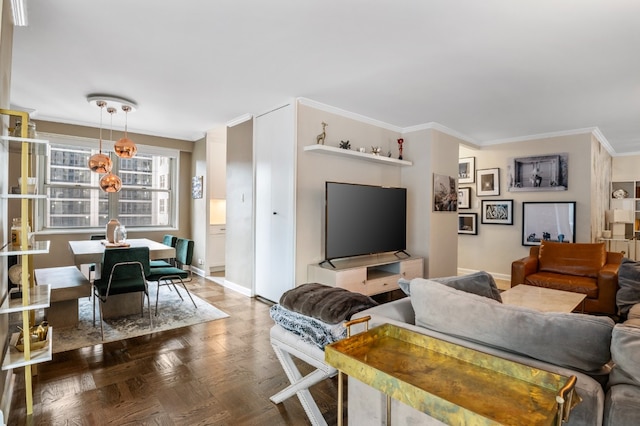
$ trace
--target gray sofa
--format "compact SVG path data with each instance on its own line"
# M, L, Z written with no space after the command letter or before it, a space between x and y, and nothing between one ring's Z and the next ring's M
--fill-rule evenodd
M450 278L442 283L418 278L410 281L410 297L405 298L362 311L352 318L371 316L370 326L391 323L427 335L558 374L577 377L576 389L583 401L571 411L568 425L603 425L605 410L605 386L611 367L611 338L615 323L607 317L564 313L544 313L501 303L492 278L487 273L481 273L471 279L473 286L460 285L457 278ZM348 416L350 425L368 425L383 424L386 414L385 397L378 391L349 377L348 392ZM396 401L392 401L392 424L442 424L435 418L427 415ZM622 394L627 395L627 388L616 390L613 386L608 411L618 411ZM625 424L610 421L611 425ZM481 290L486 285L490 290ZM621 382L618 386L629 386ZM637 383L639 374L634 379Z

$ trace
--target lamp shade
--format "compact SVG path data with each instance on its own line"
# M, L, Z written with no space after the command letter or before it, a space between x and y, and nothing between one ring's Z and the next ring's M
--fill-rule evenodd
M108 155L100 153L92 155L89 159L88 166L91 171L101 174L108 173L112 170L112 161Z
M123 137L114 144L114 150L117 155L122 158L132 158L136 155L137 151L137 147L133 141L127 137Z
M100 186L103 191L111 193L115 192L119 192L122 187L122 182L120 178L116 175L110 172L103 176L100 180Z

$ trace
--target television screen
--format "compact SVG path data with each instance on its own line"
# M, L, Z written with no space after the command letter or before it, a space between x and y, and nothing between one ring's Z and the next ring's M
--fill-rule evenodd
M406 188L395 188L332 182L326 182L325 201L326 214L325 219L325 259L329 260L346 257L394 251L402 251L406 249Z

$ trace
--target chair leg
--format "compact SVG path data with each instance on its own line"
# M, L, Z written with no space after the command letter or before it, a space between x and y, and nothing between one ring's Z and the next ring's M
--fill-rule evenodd
M100 316L101 335L101 340L104 341L104 337L103 322L103 314L102 303L105 303L100 300L99 310Z
M147 302L149 315L149 322L150 330L154 329L153 328L152 318L151 313L150 298L148 290L145 294L147 298ZM143 305L144 303L144 294L143 296Z
M186 286L182 278L179 278L180 281L182 285L189 297L193 304L196 309L198 308L190 293L190 292ZM172 281L173 283L173 280ZM175 287L175 284L174 285ZM176 290L177 292L177 289Z

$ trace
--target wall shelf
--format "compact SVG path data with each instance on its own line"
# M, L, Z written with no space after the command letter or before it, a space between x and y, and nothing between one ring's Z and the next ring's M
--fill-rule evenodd
M363 153L358 151L339 148L317 144L304 147L304 151L308 152L347 157L350 157L355 159L397 166L410 166L414 163L410 161L397 159L380 155L375 155L368 153Z
M10 341L2 366L2 370L8 370L28 365L32 365L52 360L52 357L53 327L48 327L47 336L47 346L41 349L31 350L30 359L25 359L25 353L17 350L15 347L19 337L19 333L12 334Z
M50 306L50 285L38 285L29 289L29 304L26 306L22 304L22 299L11 299L9 293L0 307L0 314L16 312L20 312L26 310L31 310L47 308Z

